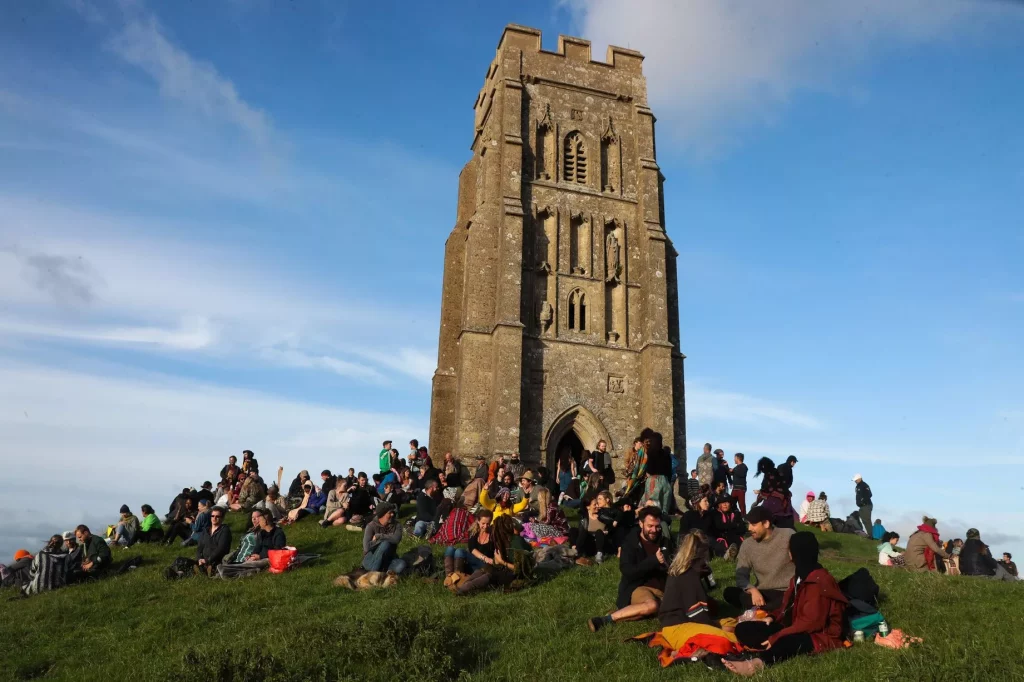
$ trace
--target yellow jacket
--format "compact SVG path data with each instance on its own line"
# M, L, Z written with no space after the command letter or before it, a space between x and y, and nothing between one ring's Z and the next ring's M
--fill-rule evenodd
M495 519L504 515L517 515L526 509L529 504L529 498L525 496L519 503L515 503L510 507L503 507L497 503L497 501L491 498L486 487L481 489L479 497L479 503L483 506L492 511L493 515Z

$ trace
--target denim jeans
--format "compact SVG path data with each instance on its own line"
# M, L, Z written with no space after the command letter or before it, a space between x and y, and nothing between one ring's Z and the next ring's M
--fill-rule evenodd
M386 566L386 571L400 574L406 569L406 562L397 556L396 548L390 541L383 541L364 556L362 563L362 567L369 572L380 571Z
M470 573L474 572L485 566L484 562L471 553L466 549L458 548L450 546L445 549L444 557L449 558L462 559L466 561L466 566Z
M416 537L422 537L426 534L429 527L430 523L426 521L416 521L414 526L413 533Z

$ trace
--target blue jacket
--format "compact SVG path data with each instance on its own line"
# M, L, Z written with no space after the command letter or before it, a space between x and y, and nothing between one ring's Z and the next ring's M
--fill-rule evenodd
M208 511L197 514L196 517L191 526L193 537L204 532L210 527L210 521L211 511Z
M378 494L383 496L386 483L391 482L397 482L397 476L393 471L389 471L381 480L377 487Z
M876 521L873 525L872 530L872 538L875 540L881 540L886 532L885 528L880 522Z
M326 505L326 499L327 495L321 490L310 494L307 503L306 508L316 512Z

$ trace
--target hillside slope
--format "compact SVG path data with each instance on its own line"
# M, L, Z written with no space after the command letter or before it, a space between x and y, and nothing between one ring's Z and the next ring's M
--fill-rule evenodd
M162 571L182 549L145 546L115 551L116 560L141 554L146 564L127 575L25 599L12 599L14 590L0 592L1 679L132 680L294 680L317 679L390 680L445 680L463 678L501 680L656 680L683 675L694 680L728 679L731 675L688 666L662 671L653 651L623 639L656 628L656 621L616 625L592 635L584 620L612 609L619 575L616 559L597 567L576 567L545 583L514 593L491 592L458 599L438 585L411 578L391 589L357 593L332 588L331 579L355 566L361 555L359 534L337 529L324 530L308 520L287 529L290 544L325 556L319 563L281 575L265 574L231 582L214 579L165 580ZM1012 585L979 579L913 574L875 564L874 543L852 535L822 535L823 563L840 579L862 565L868 566L887 597L882 609L892 626L924 638L924 645L896 653L867 642L849 650L788 662L759 676L765 680L921 680L1024 679L1024 635L1021 631L1024 583ZM732 566L716 560L713 568L721 586L733 584ZM229 518L237 539L245 519L234 513ZM416 544L405 539L403 550Z

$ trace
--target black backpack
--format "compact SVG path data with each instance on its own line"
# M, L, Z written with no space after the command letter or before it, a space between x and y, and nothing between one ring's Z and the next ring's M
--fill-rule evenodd
M195 560L184 557L177 557L172 563L164 572L165 578L172 580L188 577L195 575L195 568L198 564Z

